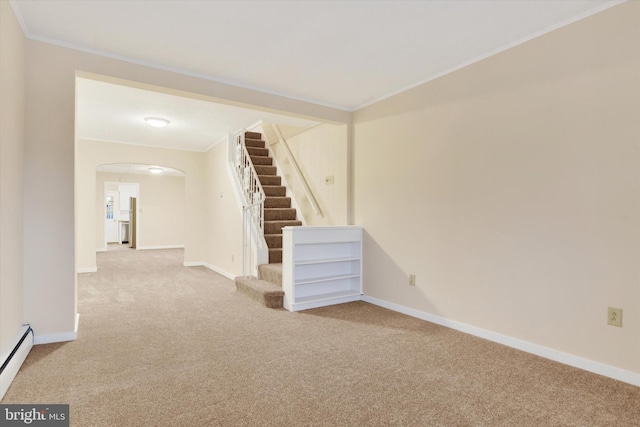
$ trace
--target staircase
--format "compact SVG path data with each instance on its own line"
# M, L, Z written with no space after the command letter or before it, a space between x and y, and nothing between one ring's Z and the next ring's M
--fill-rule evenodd
M299 226L303 223L297 219L296 209L291 207L291 198L286 197L286 187L281 185L281 177L277 175L277 168L273 164L273 160L269 155L269 151L260 133L254 132L245 132L245 145L266 196L264 203L264 235L268 250L268 256L269 264L258 266L258 279L252 276L238 277L235 280L237 290L260 302L268 308L281 308L284 294L282 290L282 228L288 226Z

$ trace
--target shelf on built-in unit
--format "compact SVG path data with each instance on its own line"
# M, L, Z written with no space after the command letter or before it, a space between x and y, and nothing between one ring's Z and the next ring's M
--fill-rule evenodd
M323 294L319 294L310 296L297 298L295 302L297 304L301 304L319 301L325 301L329 302L329 300L347 297L359 297L361 294L355 291L342 291L340 292L335 292Z
M355 278L359 278L361 274L350 274L346 275L323 276L314 278L302 279L297 279L296 282L297 285L301 285L317 283L335 281L339 280Z
M344 262L355 261L359 261L362 259L359 257L343 257L341 258L320 259L298 260L294 261L294 265L307 265L320 264L331 263Z
M299 226L283 228L283 273L284 307L291 311L295 311L359 300L362 294L362 228L355 226L327 227L311 227Z

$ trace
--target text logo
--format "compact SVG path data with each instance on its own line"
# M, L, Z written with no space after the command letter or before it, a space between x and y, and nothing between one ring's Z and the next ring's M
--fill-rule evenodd
M26 426L49 427L69 427L69 404L38 405L28 404L24 405L20 404L11 404L9 405L0 405L0 426Z

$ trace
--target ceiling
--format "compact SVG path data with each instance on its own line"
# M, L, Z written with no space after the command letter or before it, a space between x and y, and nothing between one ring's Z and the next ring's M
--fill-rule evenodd
M125 1L85 0L10 0L27 37L139 63L351 111L434 78L619 3L621 0L441 0L419 1L261 1L129 0Z
M96 140L110 142L194 151L206 151L229 134L249 126L261 120L265 122L305 128L315 126L316 122L298 118L210 102L203 100L179 96L83 78L76 78L76 137L80 140ZM148 116L165 118L171 122L164 128L152 128L143 119Z

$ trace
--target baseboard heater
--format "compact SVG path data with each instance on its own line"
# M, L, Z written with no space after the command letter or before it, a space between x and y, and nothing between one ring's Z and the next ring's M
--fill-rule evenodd
M2 364L0 368L0 400L4 396L14 378L22 365L33 345L34 339L34 334L32 328L28 325L24 325L18 337L17 342L13 349L5 354L3 352L1 360Z

